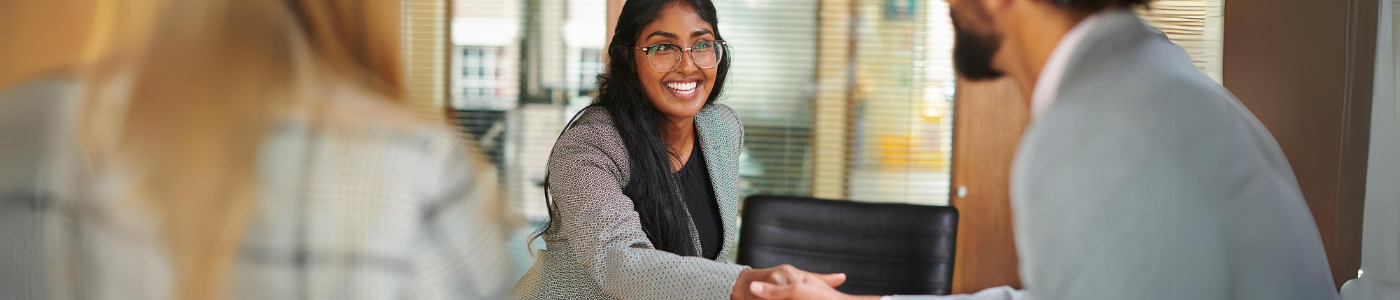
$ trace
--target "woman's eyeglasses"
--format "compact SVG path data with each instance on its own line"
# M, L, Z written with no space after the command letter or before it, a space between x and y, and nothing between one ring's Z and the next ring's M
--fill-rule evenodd
M647 56L650 67L657 72L669 72L675 70L679 65L683 52L690 52L692 61L700 68L707 69L717 67L723 56L727 42L720 40L703 40L688 48L682 48L673 44L660 44L635 48L644 52Z

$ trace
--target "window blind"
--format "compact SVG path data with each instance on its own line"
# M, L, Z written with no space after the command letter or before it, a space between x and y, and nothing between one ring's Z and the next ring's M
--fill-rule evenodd
M1217 82L1222 82L1223 38L1223 0L1160 0L1151 2L1150 9L1138 10L1143 19L1166 34L1170 40L1183 47L1192 58L1196 66Z
M810 167L815 67L817 48L817 2L808 0L777 0L767 1L715 0L721 34L729 43L732 62L724 96L717 102L732 106L745 125L745 144L740 164L743 194L810 195Z
M435 120L441 120L446 99L447 77L446 73L449 65L447 61L448 42L447 11L447 0L401 0L401 36L403 40L402 53L404 57L405 91L409 104L424 117Z
M946 2L915 0L715 0L724 37L730 42L733 66L726 96L719 101L734 107L746 126L746 143L740 163L742 197L755 193L797 195L865 201L947 204L954 79L951 58L953 35ZM412 106L428 118L442 118L444 108L453 110L452 121L496 164L508 201L536 225L547 216L540 184L553 143L569 117L591 101L596 75L602 71L608 5L622 2L603 0L401 0L407 95ZM1188 52L1201 70L1219 82L1222 56L1222 0L1161 0L1140 13ZM529 266L529 255L517 248L520 267ZM531 228L524 228L515 238L520 246Z
M550 150L568 118L590 102L596 86L596 77L603 69L602 60L606 23L607 0L451 0L450 67L447 93L454 120L498 166L505 198L529 220L537 222L547 218L542 186Z
M951 55L953 33L945 1L825 0L820 2L818 65L813 125L812 194L817 197L850 199L862 201L899 202L942 205L947 203L951 150L952 96L955 92ZM1199 69L1217 81L1221 79L1223 4L1220 0L1154 1L1151 9L1140 11L1144 19L1162 30L1171 40L1184 47Z
M744 196L757 193L799 195L866 201L947 204L954 81L951 58L953 36L946 2L903 0L715 0L722 34L730 42L733 65L723 103L734 107L746 125L746 143L740 165ZM549 149L566 119L591 100L594 78L602 69L607 0L404 0L405 54L411 101L427 114L440 115L441 106L456 110L455 119L501 167L511 202L533 219L545 216L539 185ZM1139 13L1187 51L1201 70L1218 81L1221 68L1222 0L1161 0Z
M951 149L951 33L945 1L831 0L822 2L820 73L817 79L816 157L814 171L814 196L865 201L916 203L941 205L947 203L948 160Z
M494 165L504 200L530 223L513 231L508 244L520 275L534 262L526 247L526 240L549 215L544 203L542 183L550 150L568 118L591 100L597 74L602 71L602 52L605 33L607 0L401 0L403 4L404 45L410 101L427 115L441 118L448 109L449 121L462 131L469 147L486 155Z
M746 193L785 194L859 200L937 204L945 203L948 178L946 162L950 148L951 94L951 71L936 71L950 66L951 33L942 45L930 45L928 32L947 29L946 3L927 4L923 1L847 0L803 1L721 1L716 1L724 37L731 42L733 65L726 98L722 101L734 107L746 125L746 142L741 171L747 185ZM945 7L941 12L928 6ZM929 20L945 20L942 24Z

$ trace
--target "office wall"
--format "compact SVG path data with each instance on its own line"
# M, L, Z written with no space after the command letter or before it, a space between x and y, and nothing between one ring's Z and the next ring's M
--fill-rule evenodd
M1290 161L1322 236L1335 281L1338 285L1355 276L1360 263L1360 241L1371 111L1371 103L1377 0L1228 0L1225 4L1223 83L1250 109L1275 137Z

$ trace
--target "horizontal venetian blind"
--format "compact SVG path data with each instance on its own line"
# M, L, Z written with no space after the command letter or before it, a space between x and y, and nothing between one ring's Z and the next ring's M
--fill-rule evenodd
M814 195L826 198L841 198L862 201L915 203L940 205L946 204L949 179L948 161L951 148L951 102L949 97L952 93L951 52L952 38L945 1L830 0L822 2L820 75L818 81L816 142L818 155L815 159Z
M550 151L567 120L583 106L588 104L596 87L595 77L602 71L602 58L606 27L607 0L452 0L450 66L447 97L456 123L474 139L497 166L508 201L530 221L539 222L547 217L542 185Z
M447 0L401 0L401 36L403 40L402 53L404 57L404 85L408 103L423 117L435 120L442 120L446 100L447 76L448 27Z
M733 63L726 81L725 94L718 102L733 107L745 125L745 144L740 167L744 195L759 193L767 194L810 195L810 160L811 155L813 92L817 47L817 0L771 0L767 1L715 0L719 21L719 31L731 47L729 54Z
M1223 0L1161 0L1152 2L1150 8L1139 10L1143 19L1166 34L1168 38L1185 49L1197 67L1217 82L1222 82L1223 38Z
M496 168L503 196L515 212L519 213L529 222L511 233L508 245L521 275L533 262L534 258L526 248L526 241L548 216L542 185L550 152L566 121L582 106L589 102L596 85L594 79L602 69L602 51L605 37L607 0L447 0L450 12L445 22L449 29L447 40L442 44L445 59L435 64L444 67L445 81L435 83L446 90L440 93L446 98L438 105L451 110L452 122L459 126L474 147L486 155ZM545 245L540 240L531 245L537 249ZM406 24L424 19L407 19Z

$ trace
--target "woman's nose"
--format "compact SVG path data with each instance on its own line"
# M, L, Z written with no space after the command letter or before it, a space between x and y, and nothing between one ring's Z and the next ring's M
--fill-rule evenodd
M687 74L694 73L698 69L698 65L694 62L693 57L693 52L689 51L682 51L681 55L681 59L675 71L683 74Z

